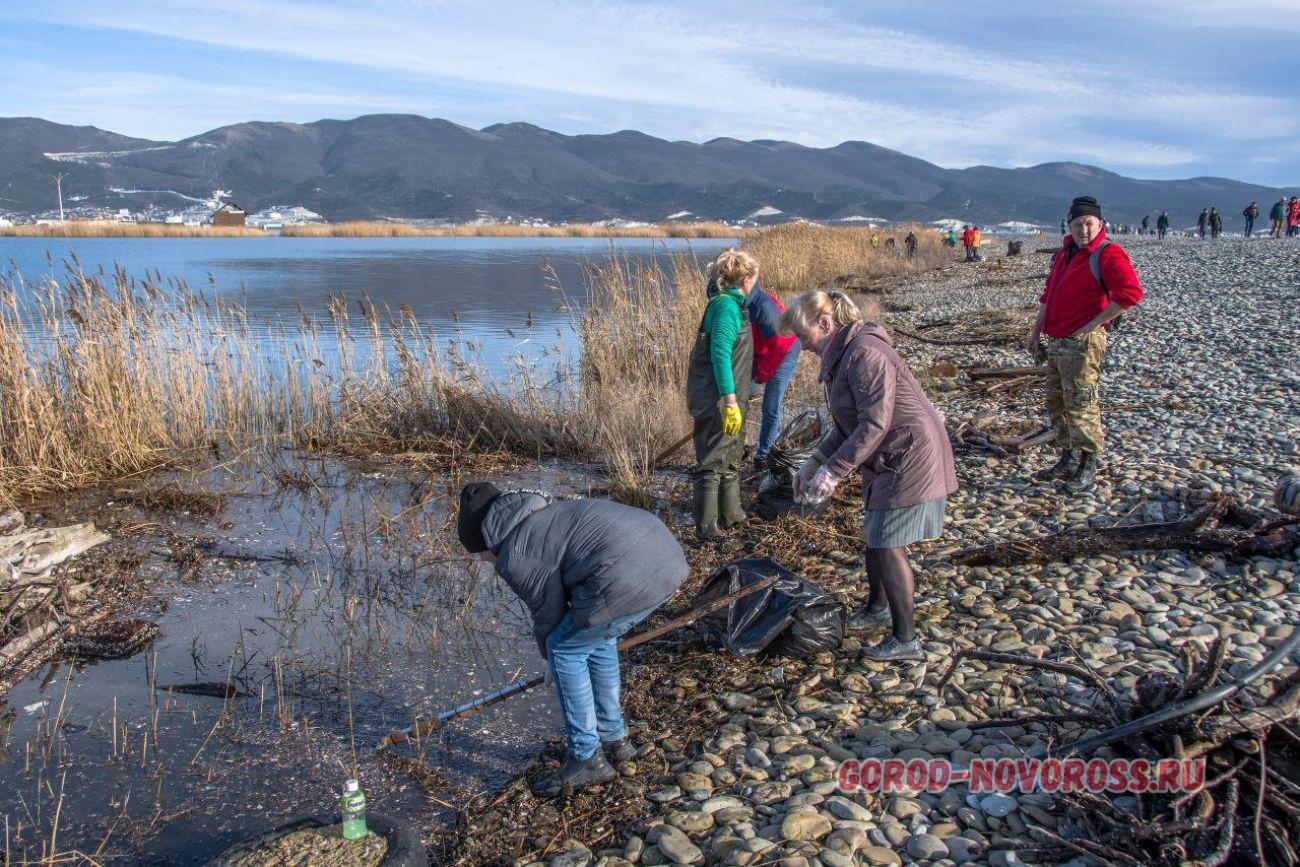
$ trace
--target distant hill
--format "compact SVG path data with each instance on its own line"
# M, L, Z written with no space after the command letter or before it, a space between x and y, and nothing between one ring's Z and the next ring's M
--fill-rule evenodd
M1234 219L1251 199L1265 211L1282 191L1216 177L1169 181L1137 180L1079 163L1049 163L1018 170L983 166L952 170L866 142L852 141L828 148L814 148L783 141L718 139L703 143L663 140L634 131L568 136L523 123L497 124L478 131L443 120L410 115L369 115L350 120L323 120L306 124L251 122L222 127L178 142L141 140L89 127L66 126L32 118L0 118L0 210L35 214L53 207L51 174L62 172L65 198L84 206L141 208L148 204L177 208L221 188L249 211L281 203L300 204L333 220L393 217L463 220L510 215L568 221L619 218L659 221L684 211L699 219L838 219L856 216L925 220L949 217L983 223L1019 220L1055 225L1074 194L1097 195L1111 219L1131 221L1166 208L1176 226L1191 223L1202 208L1213 204Z

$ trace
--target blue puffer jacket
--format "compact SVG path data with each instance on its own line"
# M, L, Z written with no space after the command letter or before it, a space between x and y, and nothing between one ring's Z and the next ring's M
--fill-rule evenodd
M496 570L527 606L534 620L534 634L542 654L546 655L545 640L567 611L579 629L598 626L658 605L674 593L688 575L688 567L680 545L661 521L649 512L605 500L581 499L554 501L547 495L533 491L505 491L494 501L482 523L483 538L497 558Z

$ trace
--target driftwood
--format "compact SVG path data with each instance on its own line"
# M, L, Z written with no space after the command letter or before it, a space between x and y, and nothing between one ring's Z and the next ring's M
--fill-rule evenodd
M91 583L85 582L71 586L53 574L59 565L108 540L109 536L88 523L60 527L25 529L22 514L11 510L0 514L0 527L12 531L0 535L0 643L0 676L7 674L27 656L62 630L65 623L64 614L88 593Z
M1017 378L1032 375L1045 376L1049 369L1045 366L1018 366L996 367L972 367L967 370L968 376L973 380Z
M1025 334L1007 332L978 337L962 338L933 338L903 328L899 326L892 326L891 329L894 333L918 342L935 345L948 346L981 345L1011 345L1023 340Z
M1290 516L1265 520L1244 509L1230 496L1218 496L1182 520L1100 528L1069 529L1052 535L1025 540L1012 540L961 550L952 555L955 563L970 566L1007 566L1058 561L1128 551L1177 549L1195 551L1229 552L1242 556L1281 556L1300 546L1300 534L1291 525L1300 525L1300 517ZM1234 527L1222 525L1233 520L1242 526Z
M1060 795L1075 827L1069 836L1030 824L1035 840L1009 839L994 844L991 849L1011 849L1032 860L1058 861L1080 853L1103 863L1146 865L1201 865L1240 864L1295 864L1300 858L1292 843L1300 826L1300 739L1292 727L1300 713L1300 673L1294 670L1259 693L1246 689L1254 680L1287 661L1300 643L1300 632L1294 631L1265 658L1234 680L1219 684L1227 646L1219 638L1204 656L1186 643L1181 675L1152 671L1139 676L1132 697L1117 695L1106 679L1086 667L1032 657L973 650L959 652L939 683L941 692L955 671L967 660L1020 666L1073 678L1092 691L1090 705L1064 691L1041 695L1047 711L973 723L971 729L1040 724L1050 727L1052 742L1067 742L1052 754L1092 759L1098 745L1108 745L1122 758L1205 760L1204 781L1199 790L1187 792L1146 792L1135 794L1137 809L1122 809L1111 799L1080 791ZM1097 736L1072 741L1067 725L1104 729Z

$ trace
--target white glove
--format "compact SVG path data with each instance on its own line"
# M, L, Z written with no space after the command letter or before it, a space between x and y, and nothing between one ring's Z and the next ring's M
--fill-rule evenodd
M811 502L819 502L831 497L841 480L839 476L823 465L816 473L805 488L805 498Z
M815 455L806 459L801 464L797 471L793 482L794 492L797 500L802 497L806 488L823 464Z

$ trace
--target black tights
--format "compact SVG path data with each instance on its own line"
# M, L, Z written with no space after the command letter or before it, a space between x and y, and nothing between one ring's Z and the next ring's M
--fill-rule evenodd
M914 621L914 576L905 547L882 549L866 549L864 559L869 581L869 593L867 607L872 610L879 610L884 603L882 594L887 601L892 620L894 638L907 643L915 638Z

